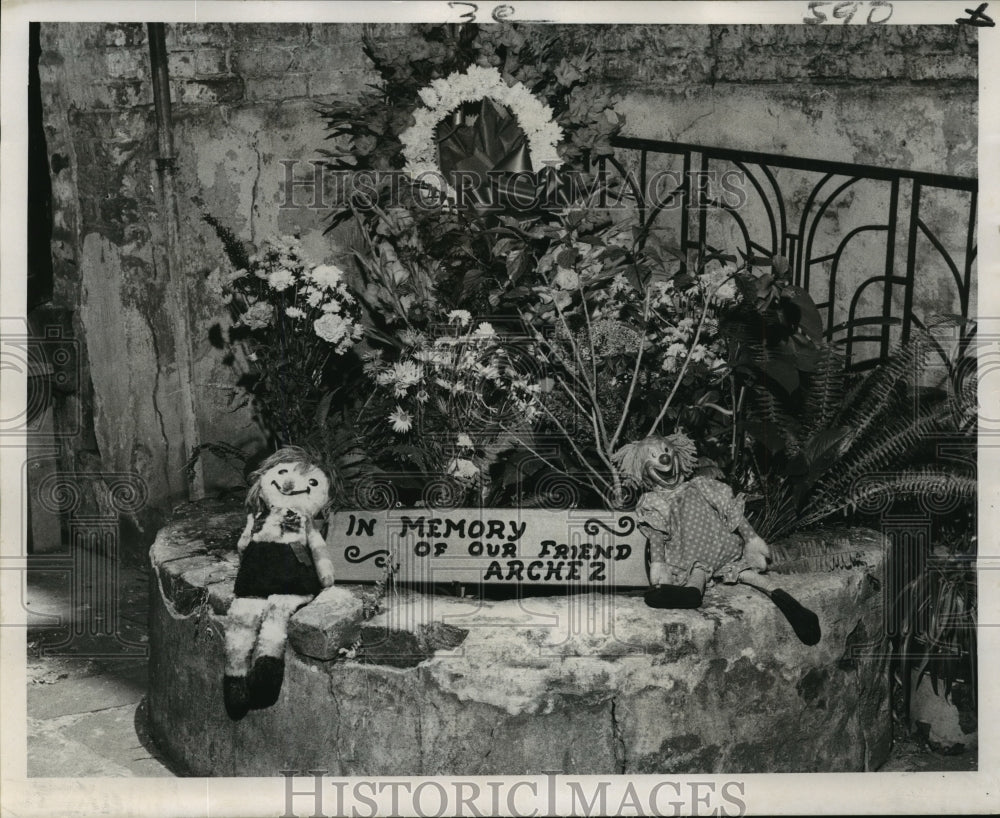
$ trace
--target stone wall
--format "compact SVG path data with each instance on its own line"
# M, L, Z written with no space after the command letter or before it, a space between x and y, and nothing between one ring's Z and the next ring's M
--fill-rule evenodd
M180 249L169 274L164 202L156 163L157 145L146 28L143 24L42 24L40 68L45 131L53 186L55 291L53 305L83 346L80 388L64 397L55 415L80 413L92 433L64 442L60 468L76 471L83 451L106 472L138 473L150 485L149 516L136 518L141 541L148 545L163 510L186 496L183 393L192 389L199 439L253 448L260 436L247 410L233 411L229 391L233 378L207 333L223 312L204 289L204 276L222 260L221 246L201 215L210 212L244 239L260 240L296 230L315 255L338 257L337 238L323 235L323 212L305 207L284 207L285 160L315 159L324 134L315 103L356 96L375 76L360 48L361 25L178 24L166 26L173 106ZM560 26L552 29L572 51L592 46L598 57L593 79L620 92L630 135L968 175L976 173L976 38L970 28L677 26ZM220 462L207 460L205 478L209 490L240 482L241 476ZM177 297L188 302L190 363L176 317ZM414 34L404 25L376 28L377 36L404 40Z
M151 572L149 725L160 750L187 774L206 776L268 776L287 769L318 769L336 776L441 775L531 775L547 771L573 775L835 772L875 771L886 761L893 733L882 643L885 539L873 532L855 528L835 535L852 556L850 569L780 575L774 581L817 614L824 635L815 646L802 645L770 599L744 585L714 585L698 610L649 609L638 591L548 588L552 595L492 600L481 595L486 583L468 586L468 596L436 595L397 585L381 602L382 611L366 620L363 600L372 587L337 583L296 612L289 623L283 683L277 703L233 722L223 704L224 642L237 567L234 544L243 514L205 503L191 505L160 531L150 551Z

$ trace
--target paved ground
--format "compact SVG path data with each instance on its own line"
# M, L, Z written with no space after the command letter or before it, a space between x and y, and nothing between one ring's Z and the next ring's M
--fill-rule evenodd
M105 561L95 559L85 571L74 571L72 576L83 575L86 580L71 584L71 575L63 569L30 572L23 604L30 611L27 655L28 775L42 777L133 776L141 777L172 776L168 761L161 757L145 730L146 659L149 582L145 571L124 568L116 570ZM948 756L937 755L916 741L900 739L882 771L967 771L976 769L976 753ZM117 584L118 594L113 599L101 589Z
M151 777L173 775L148 737L144 724L144 698L147 687L147 647L148 580L144 571L119 569L116 576L119 593L115 601L100 593L108 576L103 570L86 572L92 579L72 586L69 573L55 571L29 572L25 605L30 612L27 656L28 776L50 777L123 776Z

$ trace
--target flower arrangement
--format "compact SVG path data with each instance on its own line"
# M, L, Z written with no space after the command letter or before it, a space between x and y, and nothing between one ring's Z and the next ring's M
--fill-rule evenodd
M243 373L240 383L253 398L265 428L280 441L302 440L314 420L314 410L329 387L329 377L336 364L364 335L359 304L348 288L346 273L336 265L316 263L307 258L296 236L285 236L275 242L266 242L250 255L216 220L209 218L226 244L231 269L218 268L209 274L206 285L230 311L229 340L241 354Z
M736 413L755 375L744 345L726 331L737 313L783 313L777 305L789 297L810 317L808 298L781 280L778 259L769 274L704 249L700 256L659 247L613 182L592 172L594 160L611 153L610 140L624 125L611 94L588 86L589 55L566 55L537 29L423 26L424 40L410 43L411 53L367 39L365 49L383 80L380 92L324 109L330 145L324 152L333 168L376 173L362 194L347 188L331 215L331 229L350 221L351 271L306 261L293 242L265 248L219 281L220 292L237 306L232 337L247 343L254 376L250 392L283 439L300 440L315 432L314 411L330 396L377 467L388 473L443 476L492 503L524 501L526 475L562 475L600 504L622 505L628 494L613 463L612 453L629 438L681 428L700 438L702 453L732 464L742 443ZM513 168L500 154L526 154L530 174L551 167L580 184L561 189L558 201L482 209L439 196L430 206L415 193L420 181L448 180L443 167L446 140L452 167ZM603 191L620 204L616 211L595 206ZM344 365L355 346L363 365ZM456 124L456 115L474 117L474 126ZM493 137L494 151L474 154ZM400 172L416 185L399 187Z

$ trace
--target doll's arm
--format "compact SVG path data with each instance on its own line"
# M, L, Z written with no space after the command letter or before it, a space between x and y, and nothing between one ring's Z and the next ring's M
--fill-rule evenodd
M252 514L248 514L246 525L237 543L237 547L238 555L241 556L249 543L250 543L254 518Z
M647 540L650 554L649 579L652 585L670 584L669 574L666 564L666 555L667 543L671 538L671 521L660 510L641 500L637 506L636 511L640 521L638 527Z
M314 528L310 526L308 542L314 565L322 587L330 587L334 585L335 578L333 562L330 557L327 545L322 535Z
M745 544L743 559L759 571L766 571L771 555L769 546L753 529L744 517L737 526L737 531L743 539Z

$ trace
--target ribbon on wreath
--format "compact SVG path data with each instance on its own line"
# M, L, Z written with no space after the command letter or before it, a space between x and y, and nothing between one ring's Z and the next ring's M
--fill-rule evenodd
M480 103L478 115L472 125L466 124L464 116L460 111L438 127L439 165L444 176L457 194L458 204L489 212L524 212L537 209L544 203L554 200L552 195L558 182L551 173L538 172L532 166L526 137L515 117L485 97Z

